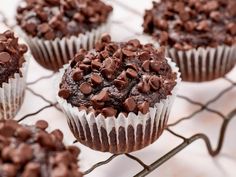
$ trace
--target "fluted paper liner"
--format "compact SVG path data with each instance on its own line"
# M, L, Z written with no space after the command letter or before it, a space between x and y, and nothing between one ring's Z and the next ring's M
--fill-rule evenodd
M215 48L209 48L211 47L203 48L205 47L200 47L197 49L193 49L185 51L181 51L174 48L167 50L167 56L174 59L175 63L176 62L180 69L181 75L184 81L200 82L213 80L222 77L226 74L235 66L236 60L236 45L232 46L222 45Z
M65 64L67 64L81 48L88 50L92 49L103 33L108 32L109 32L110 24L110 17L109 17L106 23L103 24L95 29L93 29L89 31L84 34L80 34L77 36L65 37L61 38L63 39L57 38L53 40L49 40L41 39L37 37L31 37L26 34L23 30L18 27L16 29L22 36L26 41L27 42L36 61L42 66L47 69L57 71Z
M8 83L3 83L1 88L0 86L0 120L5 119L13 119L17 113L21 106L23 102L24 98L26 83L26 78L28 66L28 64L31 56L29 51L23 56L25 60L25 61L20 69L20 73L15 73L13 78L8 79Z
M70 104L64 99L58 96L57 97L58 102L66 115L70 129L79 142L95 150L106 152L109 152L117 154L126 153L138 150L143 148L147 146L157 140L162 133L166 125L173 102L176 96L176 92L179 86L180 80L181 82L179 70L173 62L169 59L167 59L171 67L173 72L177 73L176 85L172 91L172 95L167 96L166 100L161 100L160 103L156 103L154 107L149 107L149 112L145 115L140 112L137 115L133 113L129 113L127 118L122 112L116 117L109 117L105 118L104 116L100 114L96 116L92 113L87 114L85 110L81 111L76 107L74 107ZM64 73L67 66L60 71L60 80ZM59 91L59 85L58 88Z
M230 46L225 45L221 45L215 48L207 47L200 47L196 49L192 49L185 51L167 47L166 56L172 59L176 63L180 70L182 81L199 82L210 81L215 79L220 78L227 74L231 70L232 70L235 65L236 61L236 45ZM157 47L160 46L158 42L149 35L143 35L145 41L152 43Z

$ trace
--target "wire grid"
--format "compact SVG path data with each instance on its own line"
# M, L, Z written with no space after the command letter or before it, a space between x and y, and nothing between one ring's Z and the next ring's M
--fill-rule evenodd
M233 110L226 116L221 112L215 109L209 107L209 105L217 101L222 97L235 88L236 88L236 82L229 78L225 77L223 79L230 84L230 85L217 94L215 97L209 100L203 104L188 97L183 95L177 95L177 99L181 99L187 101L191 105L195 105L201 107L187 116L182 117L173 123L167 125L166 130L172 135L177 138L182 140L182 142L167 153L162 155L162 156L152 163L150 165L146 164L139 158L130 154L122 154L125 156L138 163L143 169L138 173L133 176L136 177L142 177L148 175L171 158L188 146L198 140L203 140L208 151L209 155L214 156L218 155L222 148L224 140L227 127L230 121L236 114L236 109ZM217 115L223 120L221 125L218 142L216 148L212 148L211 142L208 136L203 133L199 133L194 135L189 138L184 137L183 135L179 134L172 130L173 127L181 123L181 122L190 120L203 111L206 111ZM59 112L61 110L58 106L58 102L54 102L46 98L39 92L34 91L31 87L39 83L44 80L50 79L55 76L56 73L52 73L52 74L45 76L40 77L32 82L28 82L26 90L35 96L43 100L47 105L42 107L36 111L25 115L18 119L19 123L26 119L30 119L31 117L36 115L48 109L56 108ZM98 168L107 164L116 158L122 155L112 155L107 159L97 163L92 166L84 172L85 176L91 173ZM112 0L116 5L137 16L142 17L142 14L117 0ZM127 30L135 36L143 35L138 33L131 28L127 26L121 22L113 21L113 25L118 25L123 28ZM0 12L0 14L2 21L7 22ZM73 143L77 143L76 139Z

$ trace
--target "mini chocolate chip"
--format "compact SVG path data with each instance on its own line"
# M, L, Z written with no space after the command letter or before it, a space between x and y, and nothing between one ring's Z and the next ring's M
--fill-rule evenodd
M85 58L85 60L84 58L82 62L85 64L90 65L91 64L91 60L89 58Z
M73 17L73 19L74 19L78 22L82 22L86 19L85 18L81 13L75 13Z
M30 34L34 34L37 28L37 25L35 23L29 22L30 23L26 23L24 27L26 31L30 33Z
M114 55L112 56L117 58L122 59L122 53L121 49L119 49L113 54Z
M15 148L11 155L12 161L17 164L25 163L30 160L32 159L33 155L33 150L30 145L23 143L21 143L16 150Z
M63 132L62 134L61 130L57 129L55 131L54 129L51 133L52 135L56 137L59 141L62 141L63 139Z
M143 93L146 93L150 91L150 87L148 83L145 81L143 81L139 83L138 86L138 90Z
M145 101L144 102L138 105L138 110L143 114L147 114L149 110L149 102Z
M90 84L86 82L82 83L80 86L80 90L83 94L87 95L91 93L92 92L92 88Z
M107 108L103 108L101 114L102 112L102 115L106 116L104 117L109 117L116 116L117 112L117 110L112 107L105 107Z
M150 61L149 60L145 60L142 65L142 69L147 72L151 71L150 70Z
M149 53L145 51L143 53L142 51L139 55L139 58L141 61L150 60L150 58L151 58Z
M218 21L222 20L221 19L221 15L220 12L216 11L212 11L210 14L210 16L213 20Z
M122 53L128 57L136 56L134 55L137 53L130 50L123 48L122 51Z
M210 1L209 1L205 4L203 8L207 11L209 11L209 12L217 9L219 6L218 2L216 0L212 0Z
M128 44L130 44L134 46L135 47L139 47L140 45L140 41L137 39L133 39L129 41L128 40Z
M159 72L160 68L161 68L161 64L160 61L154 60L153 59L150 63L150 66L153 71L158 72Z
M35 126L40 129L45 130L47 127L48 129L48 123L47 122L43 120L40 120L36 122Z
M110 58L106 58L103 63L103 67L107 69L115 69L114 66L115 68L115 63L114 59L109 57Z
M78 157L78 156L80 153L80 149L78 147L74 146L68 146L67 149L74 157Z
M190 16L188 12L184 11L183 11L179 13L180 19L184 22L188 21L190 18Z
M16 130L16 136L20 138L21 140L25 141L29 138L31 137L31 132L28 128L24 127L18 127Z
M185 4L182 2L176 2L174 5L173 9L177 12L181 12L184 11L185 7Z
M134 69L129 68L126 70L126 74L128 77L135 78L139 75L138 74Z
M126 99L123 104L124 109L128 112L130 112L134 111L137 105L136 104L135 100L131 97L130 97Z
M126 87L128 83L129 82L119 79L115 79L114 81L114 85L119 89L117 90L121 90L125 88L126 88Z
M207 20L202 20L204 21L200 21L197 25L196 29L200 31L208 31L209 29L209 25Z
M49 31L44 34L44 38L47 40L53 40L55 37L55 35L53 31Z
M36 139L38 143L42 146L47 146L45 147L51 148L55 146L54 141L53 143L52 138L47 132L41 131L37 134L37 135Z
M46 33L50 30L50 26L46 23L42 24L41 23L38 27L38 31L42 33Z
M138 68L135 63L128 63L127 65L126 63L126 68L130 68L136 71L138 71Z
M189 22L185 22L184 25L186 31L191 32L193 31L196 25L196 23L191 21L187 21Z
M39 164L35 162L31 162L26 165L24 170L22 174L22 177L36 177L40 175L40 164Z
M104 50L100 52L100 56L101 55L103 59L105 59L109 57L109 55L108 51Z
M79 68L84 71L85 74L89 73L91 70L91 65L83 64L84 63L80 64L79 63Z
M110 68L105 68L101 70L101 74L104 75L102 76L109 80L113 80L115 76L113 74L114 72L115 71Z
M14 165L9 163L8 165L7 163L0 166L3 166L0 168L2 172L2 175L8 177L15 177L17 174L17 167Z
M73 72L72 77L74 81L80 81L83 77L83 71L78 68L76 68Z
M101 42L107 43L111 42L111 36L109 34L105 33L101 36Z
M70 94L70 91L67 89L60 89L58 95L60 97L64 98L65 99L69 98Z
M229 23L227 26L228 30L232 35L236 35L236 23Z
M93 70L98 70L102 67L102 63L98 61L94 60L93 61L92 59L91 66Z
M102 77L100 75L93 73L91 76L91 80L92 84L97 85L101 84L102 82Z
M105 89L103 89L99 94L95 95L92 97L92 101L99 102L105 102L109 100L109 94L107 90Z
M149 84L151 88L155 91L159 89L160 85L160 78L157 76L151 76L151 78L149 80Z
M74 58L75 60L75 61L79 62L83 60L85 56L83 53L77 53Z
M9 53L5 52L1 52L0 55L0 63L6 63L10 61L11 59L11 57Z
M26 45L22 44L19 45L19 50L22 55L28 51L28 47Z
M156 19L155 23L160 29L165 30L168 28L168 22L166 20L160 19Z

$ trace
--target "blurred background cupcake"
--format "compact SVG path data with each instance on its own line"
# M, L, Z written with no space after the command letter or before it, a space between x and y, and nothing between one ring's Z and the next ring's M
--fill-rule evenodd
M0 144L0 160L0 176L3 177L81 177L83 176L81 172L79 172L79 167L77 163L78 162L77 158L80 152L79 148L72 146L65 146L62 141L63 141L63 133L58 129L53 131L49 133L44 130L48 127L48 123L44 121L37 121L36 125L31 126L21 125L16 122L12 120L8 120L4 121L0 121L0 135L1 139Z
M196 0L178 0L174 1L162 0L159 2L153 2L153 8L145 12L143 27L145 33L151 36L162 45L168 46L167 55L175 61L179 67L184 81L198 82L207 81L222 77L234 67L236 59L236 0L204 0L200 1Z
M29 45L34 57L39 64L48 69L56 71L71 59L73 58L74 54L78 52L80 48L91 49L102 33L109 31L109 19L113 8L99 0L62 0L64 1L56 0L24 0L17 9L17 13L16 17L18 25L18 29Z
M14 118L16 114L20 108L23 102L26 84L26 80L27 68L29 60L31 55L27 51L27 46L19 42L17 37L15 37L12 31L8 30L0 34L0 90L0 119L7 119ZM5 27L4 30L8 28ZM2 27L1 30L2 32Z
M143 45L136 39L125 42L112 42L110 35L103 35L100 42L96 43L96 50L87 51L82 49L64 70L61 70L61 78L58 95L58 101L68 119L69 126L77 140L83 144L91 148L96 150L118 154L132 152L143 148L149 145L159 138L166 126L172 104L175 98L177 89L180 81L180 74L175 64L165 58L163 48L155 49L152 44Z

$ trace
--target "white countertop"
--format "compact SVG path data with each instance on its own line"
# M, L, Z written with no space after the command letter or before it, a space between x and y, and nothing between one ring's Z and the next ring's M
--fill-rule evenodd
M230 123L227 131L224 145L221 153L214 158L210 157L203 142L199 140L193 143L150 174L149 177L236 177L236 119L235 117ZM142 15L145 9L151 7L151 0L132 0L128 1L116 0L109 1L114 7L113 23L111 31L113 39L119 41L134 37L138 34L142 34ZM185 137L188 138L197 133L206 133L215 148L219 137L219 132L222 120L219 116L208 111L204 110L191 119L180 123L171 129ZM25 101L23 107L17 116L18 120L27 114L37 112L43 107L50 104L45 99L56 103L55 94L55 76L37 82L37 83L28 85ZM179 93L179 95L184 95L193 100L201 103L205 103L213 98L224 89L230 87L230 83L224 79L219 79L212 82L201 84L182 83ZM133 176L139 172L142 168L137 162L132 160L126 156L122 155L115 158L107 165L101 166L88 175L88 177L128 177ZM161 138L152 145L142 150L131 154L141 159L144 162L149 165L169 151L181 143L181 139L175 137L166 130ZM22 123L30 124L35 122L39 119L44 119L48 121L50 125L50 130L57 128L61 129L64 133L65 137L65 142L71 145L74 139L67 125L64 115L59 111L53 107L44 109L34 116L25 119ZM82 151L80 158L81 169L84 171L96 163L105 160L112 155L108 153L102 153L91 150L77 143ZM234 87L222 96L207 107L217 110L226 115L235 108L236 88ZM177 98L171 114L169 123L174 122L181 118L189 115L201 107L180 98ZM28 84L44 76L48 76L53 73L42 68L32 60L30 64L28 76ZM14 10L18 0L1 0L0 11L2 11L10 18L14 16ZM236 69L226 76L236 82ZM37 94L44 95L41 99ZM29 90L33 90L36 94L33 93Z

